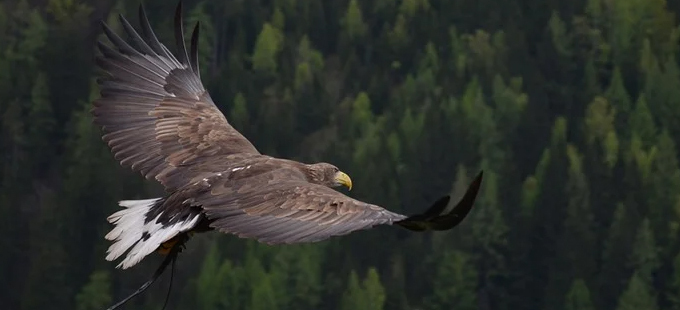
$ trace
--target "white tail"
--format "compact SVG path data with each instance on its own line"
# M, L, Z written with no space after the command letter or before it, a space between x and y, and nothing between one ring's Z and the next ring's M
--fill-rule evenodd
M146 256L153 252L163 243L171 239L180 233L187 231L194 227L199 219L199 214L184 221L163 224L157 221L160 216L160 214L154 219L145 223L147 213L160 198L155 199L135 200L130 200L120 201L119 205L126 208L109 216L107 220L116 226L104 237L108 240L114 241L107 251L106 260L112 261L118 258L129 250L125 258L116 268L126 269L133 266L142 260Z

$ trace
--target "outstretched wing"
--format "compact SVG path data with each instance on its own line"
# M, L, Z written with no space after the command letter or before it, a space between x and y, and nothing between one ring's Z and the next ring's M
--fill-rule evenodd
M423 214L409 217L389 211L381 207L354 199L327 187L306 182L303 175L295 169L283 168L241 180L235 180L227 174L213 179L207 179L209 189L192 199L192 204L200 205L211 222L210 226L219 231L233 234L246 238L253 238L268 244L282 244L314 242L383 224L395 224L414 231L451 229L462 221L472 207L481 182L481 174L476 178L461 201L448 213L443 213L449 201L448 195L439 200Z
M219 183L211 185L211 190L196 198L196 203L201 205L208 218L212 220L211 227L221 232L234 234L244 238L253 238L268 244L285 244L321 241L329 237L342 235L381 224L389 224L407 217L391 212L380 207L356 200L325 186L313 184L306 182L300 172L293 169L282 168L238 182Z
M113 48L97 42L102 55L97 58L97 65L109 74L98 80L101 91L101 98L95 101L93 110L94 122L104 131L103 140L108 144L117 160L148 178L154 178L163 184L167 189L179 186L191 176L185 174L182 167L191 161L195 162L208 157L241 153L259 154L255 147L242 135L229 124L225 117L214 104L200 79L197 54L199 29L198 22L191 37L191 54L185 48L180 1L175 16L175 31L179 60L158 40L151 28L142 5L138 11L143 35L138 34L121 14L120 21L128 37L128 42L119 37L103 22L103 28L106 35L113 44Z

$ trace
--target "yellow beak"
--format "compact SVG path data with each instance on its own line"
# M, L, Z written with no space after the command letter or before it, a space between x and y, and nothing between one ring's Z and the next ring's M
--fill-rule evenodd
M350 191L352 188L352 182L350 177L345 173L341 171L340 171L335 174L335 181L340 184L343 185L347 186Z

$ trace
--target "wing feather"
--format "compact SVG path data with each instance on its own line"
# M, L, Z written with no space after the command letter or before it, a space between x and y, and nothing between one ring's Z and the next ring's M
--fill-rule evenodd
M141 173L147 178L155 178L170 191L184 185L187 181L206 170L188 169L191 164L210 162L212 157L239 153L260 155L252 143L231 126L225 117L215 105L201 82L198 67L198 23L194 29L191 40L191 55L187 52L183 31L182 8L180 2L175 13L175 36L178 49L178 59L160 42L150 25L143 7L139 11L141 34L121 15L119 19L128 40L121 38L106 23L102 23L103 30L112 45L98 44L98 48L101 52L96 61L98 65L105 73L98 80L102 97L95 101L93 110L94 122L103 130L103 139L110 147L114 156L121 164ZM213 166L204 166L209 171Z
M176 7L175 16L175 37L177 45L179 58L180 63L190 65L188 60L188 56L185 43L182 14L182 2L180 1Z
M308 183L291 169L279 169L252 177L235 180L228 175L211 185L212 189L195 198L196 204L201 205L206 215L212 222L211 227L221 232L234 234L246 238L253 238L268 244L281 244L305 242L314 242L383 224L391 224L407 217L391 212L383 208L356 200L325 186Z
M200 31L200 22L197 21L195 25L194 29L192 33L191 42L190 63L192 68L194 72L197 76L200 76L200 71L198 59L198 42Z
M146 13L144 7L140 4L138 13L143 35L147 43L152 49L156 54L153 56L164 56L158 58L164 61L173 58L170 53L167 53L163 46L158 39L155 34L150 24Z
M138 33L122 14L120 14L119 19L122 26L127 35L131 38L131 42L136 47L130 52L138 56L142 56L144 54L149 55L158 56L156 53L146 42ZM158 69L164 69L159 66ZM165 71L165 73L169 73L169 71Z

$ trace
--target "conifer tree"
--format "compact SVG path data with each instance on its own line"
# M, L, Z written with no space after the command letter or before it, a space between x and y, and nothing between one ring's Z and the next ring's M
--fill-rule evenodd
M657 301L652 289L647 282L646 282L636 273L634 273L629 282L628 286L619 299L616 310L637 310L641 309L654 310L658 309Z
M564 310L595 310L591 299L591 295L585 281L581 279L575 279L572 283L570 288L566 296Z
M461 309L468 310L477 309L477 300L476 291L478 274L474 268L469 268L468 264L470 260L469 256L462 252L453 250L444 251L443 258L439 261L433 282L433 290L430 296L426 297L425 304L425 308L434 310L453 309Z
M94 271L90 276L89 281L76 296L76 310L92 310L101 309L110 305L112 301L110 293L110 276L108 271Z

